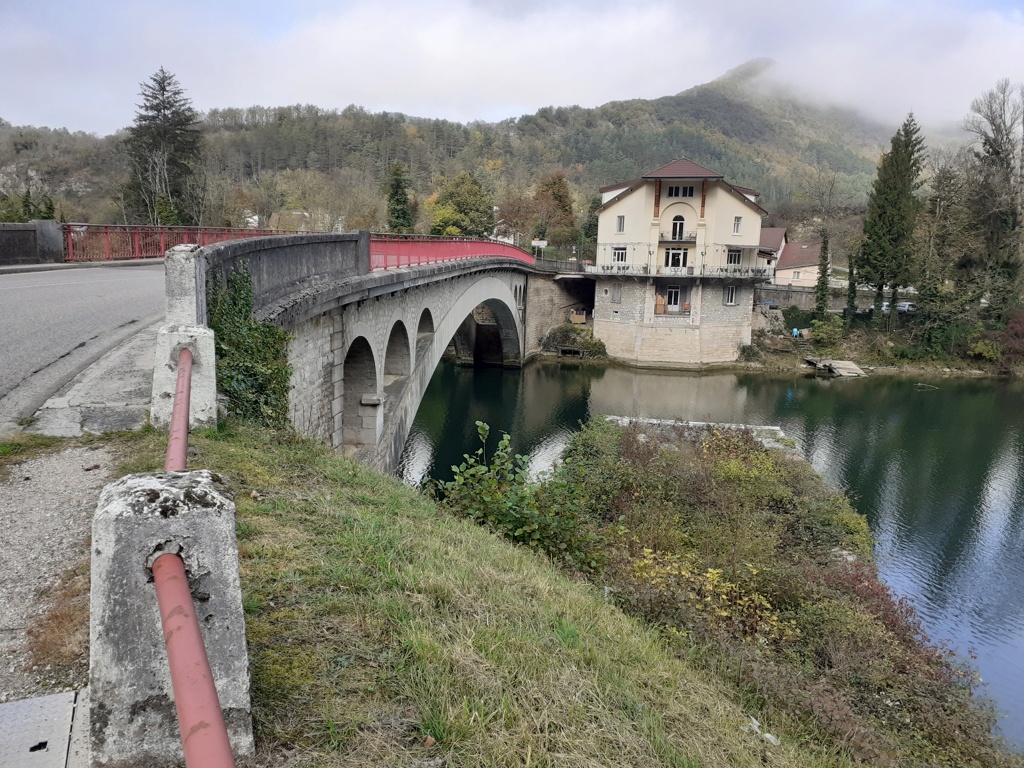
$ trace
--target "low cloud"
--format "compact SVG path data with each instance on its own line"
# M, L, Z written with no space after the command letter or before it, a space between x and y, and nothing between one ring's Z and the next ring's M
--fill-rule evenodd
M367 108L462 121L513 118L548 105L595 106L609 101L669 95L712 79L751 58L770 57L777 62L774 75L810 97L853 108L894 124L912 109L923 122L959 121L972 100L1002 77L1015 77L1024 55L1024 18L1019 11L994 4L986 9L960 2L874 1L825 5L807 0L770 4L728 0L713 5L659 0L633 6L602 0L502 0L496 4L477 0L400 0L387 4L356 0L341 4L302 0L283 18L281 7L268 2L218 3L211 9L193 0L172 8L139 3L125 8L99 0L87 9L69 4L57 21L43 20L30 8L10 12L0 50L5 60L19 62L19 76L3 83L0 116L17 124L42 124L107 134L132 122L139 84L161 65L174 72L198 108L306 103L338 109L354 102Z

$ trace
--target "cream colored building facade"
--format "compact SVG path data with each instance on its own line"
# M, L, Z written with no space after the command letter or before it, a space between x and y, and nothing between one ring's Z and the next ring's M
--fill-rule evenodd
M756 202L757 192L728 184L720 174L682 158L629 183L602 188L603 203L599 211L596 263L586 269L596 277L594 335L604 342L611 357L645 366L695 366L736 361L742 346L750 344L754 283L768 279L771 253L761 249L761 222L766 213Z

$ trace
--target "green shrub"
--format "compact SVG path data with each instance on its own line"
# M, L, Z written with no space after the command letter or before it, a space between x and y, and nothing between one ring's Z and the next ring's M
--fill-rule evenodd
M215 275L209 284L207 299L209 324L215 333L218 390L227 397L230 412L252 422L272 427L284 427L288 420L288 395L291 373L287 360L286 345L289 337L286 332L269 322L256 322L253 317L253 288L251 276L245 267L231 270L226 285Z
M549 352L557 352L563 349L571 349L579 352L582 357L589 358L599 358L608 357L604 342L593 337L592 329L585 325L566 323L551 330L545 337L542 343L542 348Z
M438 483L445 507L457 515L467 517L489 527L510 540L545 553L555 560L565 561L585 571L598 567L593 548L595 536L585 528L577 489L571 487L557 470L540 485L529 480L527 456L511 454L509 434L503 434L491 459L487 461L486 448L490 429L488 424L476 421L481 447L472 455L465 455L463 463L453 468L454 478L448 482Z
M843 322L840 316L836 315L829 315L823 320L813 320L811 324L813 331L813 340L816 345L826 348L832 348L839 344L843 337L844 329Z
M1000 343L991 339L983 338L976 341L969 346L969 352L971 356L993 363L997 363L1001 362L1004 356L1004 348Z

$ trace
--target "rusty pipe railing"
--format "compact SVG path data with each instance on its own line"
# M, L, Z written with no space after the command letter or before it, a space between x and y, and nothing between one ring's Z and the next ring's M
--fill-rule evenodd
M211 670L195 612L183 561L178 554L164 554L157 558L152 567L163 628L179 726L187 768L234 768L235 763Z
M152 566L152 570L161 617L175 703L186 764L187 768L234 768L235 764L225 723L204 643L196 616L183 560L179 555L167 553L157 558ZM176 387L164 471L185 471L187 462L191 375L193 360L191 350L184 348L179 353Z
M183 348L179 353L176 385L164 471L185 471L187 464L188 433L189 423L191 376L193 359L191 349Z

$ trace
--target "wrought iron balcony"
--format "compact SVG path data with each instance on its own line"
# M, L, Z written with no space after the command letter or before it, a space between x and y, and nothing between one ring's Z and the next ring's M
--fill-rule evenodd
M746 267L733 265L727 266L713 266L705 265L701 267L701 274L704 277L721 278L744 279L765 280L769 279L769 269L762 267Z
M660 232L660 243L695 243L697 239L697 231L684 231L682 232L674 232L670 233Z

